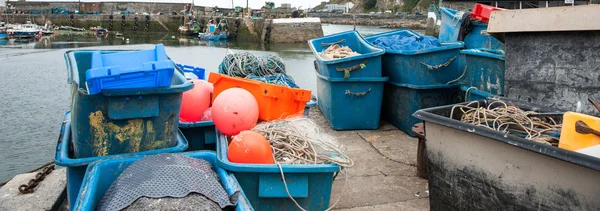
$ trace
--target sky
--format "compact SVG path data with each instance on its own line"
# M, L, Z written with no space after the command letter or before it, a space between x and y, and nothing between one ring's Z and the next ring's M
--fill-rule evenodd
M212 7L216 6L226 8L231 8L232 2L231 0L81 0L80 2L161 2L188 3L193 3L198 6L208 6ZM326 0L248 0L249 6L254 9L259 9L264 5L266 1L271 1L275 3L276 7L280 7L282 3L291 3L293 7L298 7L302 6L303 9L306 9L310 7L314 7L318 5L323 1L328 1ZM37 1L50 2L79 2L78 0L25 0L28 1L32 1L39 2ZM239 6L246 7L246 0L233 0L234 6ZM0 1L4 2L4 0L0 0ZM8 0L11 1L16 1L14 0Z

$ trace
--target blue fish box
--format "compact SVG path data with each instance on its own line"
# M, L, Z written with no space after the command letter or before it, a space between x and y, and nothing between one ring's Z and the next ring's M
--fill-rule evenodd
M417 85L435 85L446 84L460 78L462 71L459 70L459 53L464 44L461 42L455 42L453 43L444 43L440 46L431 48L414 50L396 50L386 49L382 59L384 74L383 75L389 77L389 80L398 83ZM366 37L367 42L372 42L380 37L398 35L414 34L416 36L420 36L407 30L398 30Z
M337 130L373 130L379 128L380 116L384 84L388 79L387 77L369 78L352 78L348 79L327 77L317 73L318 106L324 116L329 122L332 129Z
M72 134L78 133L71 130L71 111L65 113L65 115L58 140L55 156L55 164L59 166L63 166L67 168L67 192L70 210L76 210L78 209L73 209L87 168L89 163L100 160L133 156L178 152L182 152L188 148L188 143L187 141L181 132L177 131L176 141L176 145L172 147L160 149L131 153L95 157L83 158L75 158L70 150L73 141Z
M278 165L274 164L243 164L233 163L228 160L228 146L227 137L218 132L217 157L219 166L235 175L254 209L264 211L298 210L298 208L288 195L281 176L281 170L284 173L289 193L298 204L306 210L325 210L329 208L331 194L334 176L334 173L340 171L340 166L333 164L282 164L280 169Z
M176 71L170 79L172 85L168 87L104 90L99 94L92 95L87 92L86 80L86 71L91 68L93 55L98 51L68 51L65 55L69 76L68 81L71 85L71 118L73 135L74 156L78 158L95 157L116 154L145 151L172 147L176 145L180 107L183 92L191 89L194 85L186 79L181 71ZM117 53L115 51L100 51L101 54Z
M461 50L460 52L464 57L464 69L466 77L466 83L470 86L475 88L481 91L490 93L493 95L503 95L504 93L505 57L504 52L499 50L481 48L483 49L475 49Z
M166 87L170 86L174 71L174 63L168 59L163 45L158 43L153 50L146 50L123 52L108 54L104 54L99 51L93 53L90 69L86 71L86 81L88 93L92 95L100 93L103 90L126 89Z
M179 127L182 132L185 136L188 141L189 146L187 151L208 150L216 150L216 129L213 121L203 121L199 122L179 122Z
M90 164L85 175L77 202L74 210L78 210L91 211L95 210L105 193L113 183L125 169L135 162L144 157L145 156L137 156L133 157L126 157L100 161ZM222 186L226 191L228 195L232 195L235 191L240 191L240 196L236 207L236 211L251 211L255 210L251 206L247 197L246 197L235 176L221 168L217 166L217 159L214 152L206 151L184 153L180 154L190 157L205 160L212 164L218 176Z
M458 89L459 85L444 85L422 86L402 84L391 81L385 84L385 89L383 98L382 117L397 128L411 136L417 135L412 132L412 127L416 124L422 121L412 116L417 110L426 108L452 104L458 99Z
M472 27L472 31L468 33L464 40L465 47L470 49L475 48L487 48L505 50L504 44L491 35L487 34L487 28L488 24L480 22L472 21L471 23ZM439 42L457 42L462 21L462 12L446 8L440 8L442 16L441 21L439 36Z
M203 68L187 65L181 64L176 64L176 65L179 69L185 73L190 73L194 75L200 80L205 80L206 78L205 73L205 69ZM190 77L185 77L188 78Z
M382 75L381 57L384 53L384 50L372 46L365 42L356 31L347 31L310 40L307 42L316 58L316 67L319 73L320 74L327 77L338 78L375 77L381 77ZM326 60L321 56L322 52L332 45L337 44L342 47L347 46L355 52L359 53L360 55L330 60Z

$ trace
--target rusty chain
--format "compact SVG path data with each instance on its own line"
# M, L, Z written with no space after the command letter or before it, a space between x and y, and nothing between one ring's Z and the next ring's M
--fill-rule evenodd
M18 187L19 191L23 194L27 194L32 193L34 192L34 188L38 186L39 182L43 181L47 175L48 175L55 169L55 165L52 165L45 167L42 171L37 173L34 179L29 180L29 182Z

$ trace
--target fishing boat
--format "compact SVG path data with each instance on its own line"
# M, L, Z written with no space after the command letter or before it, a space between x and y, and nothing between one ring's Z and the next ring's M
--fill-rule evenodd
M11 33L13 37L18 38L31 38L36 36L40 34L41 32L38 25L30 23L32 22L28 20L26 24L17 25L17 26L13 29Z
M44 35L49 35L54 34L54 24L53 26L52 22L48 21L43 25L45 26L41 27L41 33Z
M0 31L0 40L7 39L8 37L8 35L6 31L2 31L1 33Z
M189 35L195 35L199 33L201 31L199 23L195 20L186 21L187 18L184 18L184 22L185 24L179 27L178 30L180 34Z
M218 24L214 24L214 20L211 20L208 25L206 32L202 33L199 33L198 37L203 40L223 40L228 39L230 34L226 21L222 20Z
M210 33L199 33L198 37L203 40L225 40L229 38L229 32L227 31L222 31L224 32Z

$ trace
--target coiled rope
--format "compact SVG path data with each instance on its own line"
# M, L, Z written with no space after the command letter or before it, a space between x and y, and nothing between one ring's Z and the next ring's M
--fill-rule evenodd
M502 101L493 101L486 107L480 107L479 101L474 101L465 105L457 105L452 108L450 116L452 118L456 109L462 113L460 121L478 126L485 127L497 131L510 134L545 144L556 146L558 145L556 138L560 136L560 132L562 125L557 123L552 117L532 117L531 115L539 113L532 111L524 111L514 105L509 105Z

